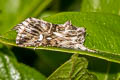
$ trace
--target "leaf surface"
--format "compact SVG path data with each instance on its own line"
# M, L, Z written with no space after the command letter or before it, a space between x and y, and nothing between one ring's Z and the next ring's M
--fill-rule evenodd
M88 70L93 73L97 76L98 80L119 80L120 78L120 68L119 70L120 64L111 62L96 58L85 56L81 56L86 58L87 58L87 59L89 62Z
M119 20L120 22L120 17L116 15L97 13L88 13L70 12L64 12L66 13L61 13L56 15L44 18L44 20L57 24L62 24L68 20L72 20L71 21L74 26L83 27L87 28L86 29L86 38L84 45L89 48L92 49L99 51L96 53L92 53L79 50L69 49L62 48L50 47L38 47L35 49L43 49L57 51L65 52L70 53L77 53L91 56L103 59L114 62L120 63L120 36L119 38L120 32L119 33L120 27L120 25ZM15 31L9 31L9 32L5 34L0 37L0 42L6 44L17 46L15 43L16 33ZM26 48L31 48L33 49L35 47L28 47Z
M61 66L52 74L49 76L47 80L97 80L97 77L94 75L88 72L87 68L86 70L88 64L87 60L84 58L80 58L75 55L77 54L73 55L71 59L66 62Z
M41 74L35 70L23 64L17 62L16 59L15 59L12 57L8 56L1 52L0 53L0 79L3 80L46 80L46 78Z

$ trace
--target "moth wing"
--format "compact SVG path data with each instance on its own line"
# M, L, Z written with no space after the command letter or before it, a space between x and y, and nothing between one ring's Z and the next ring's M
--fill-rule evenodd
M52 24L47 22L46 21L34 18L29 18L27 19L21 23L17 25L14 29L18 32L16 39L16 44L20 45L21 46L39 46L43 44L43 45L46 44L47 44L44 39L44 42L43 40L44 36L47 36L51 33L46 32L49 31L51 26L52 26Z
M40 30L42 29L36 29L40 27L39 23L40 21L40 20L33 18L29 18L27 19L13 28L15 30L16 30L18 34L17 35L16 40L16 44L20 46L34 46L38 44L37 41L39 37L39 35L41 31Z

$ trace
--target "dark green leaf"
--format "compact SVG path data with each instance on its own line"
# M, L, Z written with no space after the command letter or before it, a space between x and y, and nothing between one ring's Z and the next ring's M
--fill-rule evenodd
M13 59L10 57L1 52L0 53L0 79L3 80L46 80L44 76L35 70L23 64L19 63L14 59Z
M38 70L43 73L48 75L46 76L49 76L53 71L67 60L69 59L72 54L66 54L63 52L54 51L44 50L35 50L35 52L36 52L38 56L35 62L35 66L37 69Z
M73 55L71 59L66 62L61 66L49 77L48 76L48 80L97 80L97 77L94 75L88 72L87 68L86 70L88 63L86 59L81 57L82 58L80 58L75 55L77 54Z
M85 56L82 57L88 58L87 59L89 62L88 70L93 73L97 76L98 80L119 80L120 78L120 71L119 67L120 69L120 64L116 63L111 63L111 62L96 58Z
M0 44L1 48L0 46L0 52L5 54L15 59L16 59L16 58L13 52L6 46L2 44Z

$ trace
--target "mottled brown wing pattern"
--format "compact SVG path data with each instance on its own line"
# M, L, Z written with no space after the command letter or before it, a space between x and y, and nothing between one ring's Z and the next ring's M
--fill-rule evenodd
M21 23L17 25L14 29L18 32L16 39L16 44L20 46L39 46L47 44L45 42L45 44L41 41L44 40L45 36L43 36L43 34L46 35L50 34L47 32L51 32L47 29L51 29L49 28L53 25L52 24L45 21L34 18L29 18L27 19Z
M26 20L19 24L14 28L17 32L18 33L16 39L16 44L20 46L26 46L24 47L31 46L37 47L40 46L53 46L57 47L68 48L84 50L84 51L86 50L92 52L94 51L87 48L83 45L85 40L85 34L86 32L84 27L76 27L71 24L71 21L68 21L63 24L53 24L49 22L42 20L34 18L27 18Z

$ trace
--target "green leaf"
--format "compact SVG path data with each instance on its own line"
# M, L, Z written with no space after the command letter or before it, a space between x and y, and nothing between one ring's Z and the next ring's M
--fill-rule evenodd
M88 58L87 59L89 62L88 70L93 73L97 76L98 80L119 80L120 78L120 71L119 67L120 69L120 64L115 63L111 63L111 62L103 60L96 58L85 56L82 57Z
M0 46L0 52L5 54L15 59L16 59L16 58L13 52L6 46L2 44L0 44L1 48Z
M64 54L64 52L53 51L45 50L35 50L35 52L36 52L38 56L36 60L35 61L34 65L36 66L34 67L38 69L36 70L38 70L44 74L47 74L48 77L53 71L67 60L69 59L72 54Z
M39 15L48 5L53 0L30 0L32 1L26 0L0 0L0 34L2 34L9 30L10 29L18 23L28 17L34 16L35 17L39 16Z
M111 13L120 15L120 0L81 0L84 2L82 2L80 11L89 12L98 12L107 13Z
M86 59L81 57L82 58L80 58L75 55L77 54L73 55L71 59L66 62L61 66L51 75L50 76L49 78L48 76L48 80L97 80L97 77L94 75L88 72L87 68L86 70L88 63Z
M41 74L35 70L23 64L17 62L15 59L8 56L1 52L0 53L0 80L46 80L46 78Z
M57 51L65 52L70 53L77 53L91 56L103 59L114 62L120 63L120 54L119 56L120 50L120 36L119 38L120 32L119 33L120 27L119 28L120 23L120 17L116 15L100 13L88 13L70 12L65 12L67 13L62 13L52 16L43 19L45 20L54 23L58 24L62 24L66 21L70 19L73 25L81 27L82 26L86 28L86 35L85 46L91 49L97 50L99 52L97 53L92 53L79 50L67 49L63 48L49 47L42 47L42 46L35 49L43 49ZM16 33L15 31L11 31L5 34L0 37L0 42L6 44L17 46L15 42ZM25 47L27 48L31 48L33 49L35 47Z

